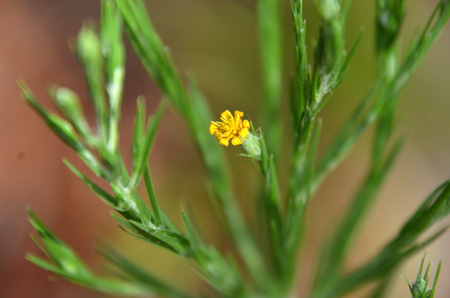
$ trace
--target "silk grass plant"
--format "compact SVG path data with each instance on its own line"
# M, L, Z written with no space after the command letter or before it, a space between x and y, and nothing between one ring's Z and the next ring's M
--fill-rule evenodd
M89 23L82 27L72 48L83 69L96 119L95 127L88 125L77 94L70 89L57 86L50 88L49 94L60 114L55 114L40 104L22 79L19 83L24 99L58 137L76 152L79 157L98 178L97 183L67 160L63 162L95 195L117 212L113 216L124 231L146 243L165 249L188 263L214 291L214 297L286 297L295 295L295 278L304 268L295 260L304 246L305 222L309 204L319 189L326 187L325 178L343 161L364 131L375 126L370 154L371 158L365 176L343 218L323 248L314 271L306 273L314 278L307 297L316 298L340 297L368 284L375 285L370 297L383 297L393 273L402 262L444 233L444 228L424 238L423 233L450 213L450 181L444 181L426 198L398 232L377 254L360 266L349 271L343 269L354 238L377 196L401 149L403 140L393 133L396 127L395 114L400 93L422 61L450 18L450 0L440 0L427 22L417 24L422 28L409 43L408 50L403 56L399 52L400 29L405 17L406 0L375 0L375 63L377 70L373 84L324 153L316 154L321 134L320 113L344 80L363 34L350 42L344 37L352 1L324 0L308 1L290 0L290 16L282 14L282 0L255 0L259 37L262 79L262 98L251 100L262 107L261 123L252 122L250 116L231 106L220 115L212 115L207 101L192 76L187 79L181 77L167 49L153 27L143 0L102 0L100 22L97 28ZM180 211L184 226L177 226L158 204L161 199L156 196L148 158L166 109L171 109L183 119L208 174L207 184L232 250L224 251L204 241L188 213ZM100 243L96 251L114 268L113 276L94 272L72 249L55 235L32 210L28 209L30 221L38 236L32 236L46 256L27 255L27 259L38 266L72 282L96 291L127 296L198 297L203 293L191 293L159 278L157 272L148 272L108 245ZM132 165L125 164L119 145L119 128L125 72L125 56L123 32L149 75L164 95L156 110L147 120L146 101L143 97L138 98L131 145ZM226 159L223 151L232 146L242 146L242 157L251 159L264 181L254 201L259 221L248 226L238 206L227 165L236 161ZM291 17L294 42L295 72L291 77L284 77L283 66L282 21ZM316 30L307 26L303 11L305 5L314 6L320 19L318 31L312 50L307 52L307 30ZM284 127L281 109L282 84L290 81L290 127ZM435 290L429 291L420 280L428 280L428 268L423 278L421 265L417 281L410 286L413 297L433 297ZM290 144L288 170L286 183L280 183L282 144ZM146 193L137 191L140 184L145 185ZM416 290L416 284L421 286L422 292Z

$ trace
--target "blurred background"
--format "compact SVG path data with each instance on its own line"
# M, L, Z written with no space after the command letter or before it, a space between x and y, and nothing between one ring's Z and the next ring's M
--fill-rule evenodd
M54 84L75 89L82 99L88 119L94 124L94 114L89 104L82 71L69 49L68 40L73 39L84 21L98 21L100 1L82 0L28 0L14 1L0 0L0 297L111 297L84 289L61 280L27 262L24 258L27 252L41 254L30 237L31 227L27 220L26 206L31 207L58 236L69 244L96 270L104 271L104 263L93 251L97 238L105 241L174 285L209 297L214 295L186 264L169 253L139 242L121 231L109 214L111 210L93 195L61 162L64 157L87 171L72 152L49 131L43 123L20 98L16 78L24 78L40 101L51 107L45 90ZM397 233L402 224L434 188L450 176L450 30L448 26L402 94L397 114L399 125L397 133L408 136L402 153L359 233L347 265L349 269L364 263ZM181 74L194 73L216 116L226 109L244 111L258 127L261 91L260 65L254 0L148 0L148 11L157 30L171 52ZM182 119L170 111L165 115L150 161L160 205L177 223L181 223L180 206L191 212L206 241L226 249L228 245L204 193L205 174ZM368 164L371 135L369 130L363 136L344 164L331 175L309 205L308 232L305 249L298 261L300 270L296 279L300 298L305 295L321 245L340 219L363 177ZM347 38L349 47L362 27L365 34L346 79L321 114L324 126L320 147L323 152L353 108L371 86L375 74L373 33L374 1L355 1L349 15ZM146 96L151 112L162 97L127 43L127 74L123 106L121 144L122 151L128 156L136 99L141 94ZM255 216L253 195L260 180L251 162L237 156L240 148L226 148L230 164L235 174L249 179L235 179L235 185L241 207L251 226ZM450 253L450 234L446 233L427 248L433 278L439 259L444 261L436 297L450 297ZM411 37L426 21L438 1L407 1L406 21L403 28L403 52ZM423 254L419 253L406 262L394 275L389 297L411 297L402 275L414 280ZM293 33L288 0L284 4L284 58L286 79L293 71ZM317 33L317 19L312 0L306 0L304 5L310 38ZM287 78L283 103L287 112L288 82ZM347 297L364 297L369 287ZM434 231L450 222L446 220L435 227Z

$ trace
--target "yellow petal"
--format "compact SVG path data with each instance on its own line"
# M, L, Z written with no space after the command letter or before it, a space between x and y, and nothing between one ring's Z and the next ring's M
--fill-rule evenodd
M236 136L234 137L233 137L231 141L233 145L236 145L234 146L242 144L243 140L242 142L242 139Z
M250 124L248 120L244 120L242 123L242 127L246 129L249 129L250 128Z
M209 133L212 134L213 134L219 130L218 126L216 126L218 125L212 122L210 125L209 129Z
M248 129L242 129L241 131L240 129L239 135L240 137L245 138L249 132Z
M233 116L229 110L227 110L221 113L221 119L222 117L224 121L231 121L229 120L233 121Z
M224 146L228 146L229 144L229 139L227 139L223 138L219 140L219 144L223 145Z

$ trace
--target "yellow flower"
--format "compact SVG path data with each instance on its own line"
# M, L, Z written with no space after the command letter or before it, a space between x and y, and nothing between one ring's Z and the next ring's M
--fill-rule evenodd
M210 134L214 134L219 141L220 145L228 146L230 140L233 145L239 145L243 143L243 139L246 137L249 132L250 124L248 120L242 120L241 117L245 114L239 111L235 111L234 118L230 111L227 110L221 113L220 121L215 122L211 122L209 129Z

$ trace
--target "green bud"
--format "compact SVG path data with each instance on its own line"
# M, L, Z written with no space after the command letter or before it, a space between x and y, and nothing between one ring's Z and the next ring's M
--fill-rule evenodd
M88 64L101 59L100 43L96 33L89 25L83 26L78 35L76 49L78 57L83 64Z
M426 297L426 296L428 292L427 286L427 282L423 279L419 279L421 280L416 280L412 285L411 292L414 298L419 297Z
M335 0L318 0L317 3L318 8L321 15L325 20L330 21L334 20L339 18L340 8L339 2Z
M259 160L261 160L261 141L260 137L258 137L249 132L245 138L243 140L242 146L249 157Z
M76 93L71 90L67 88L58 87L54 86L49 90L49 94L58 109L64 116L68 120L73 124L78 133L86 139L90 139L91 138L89 126L88 126L81 106L80 101Z

